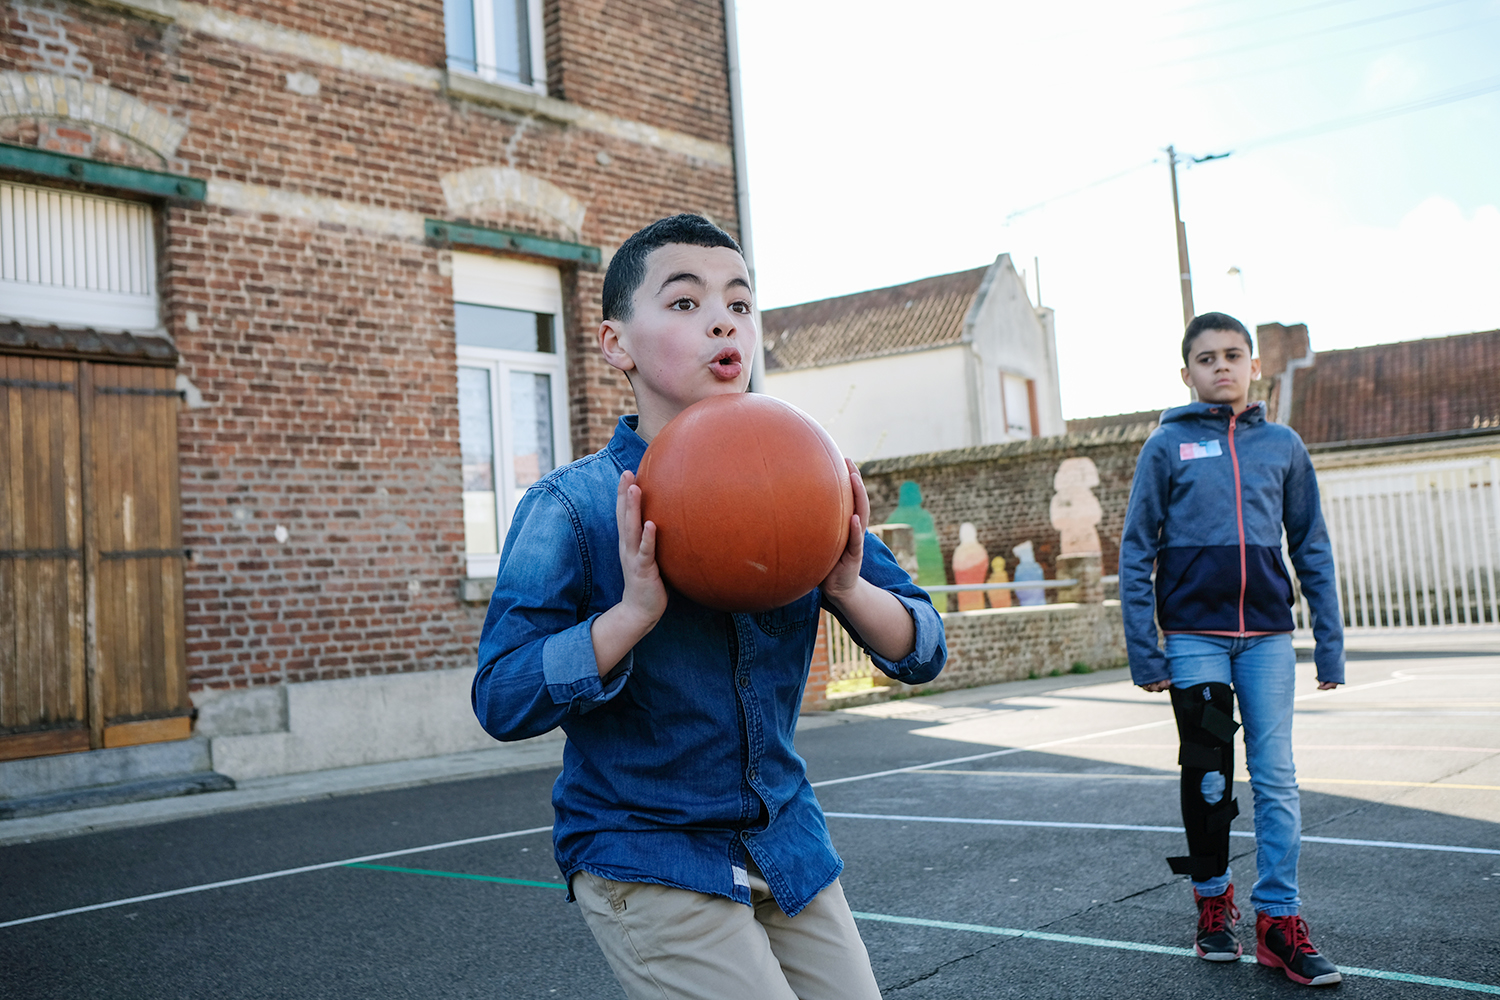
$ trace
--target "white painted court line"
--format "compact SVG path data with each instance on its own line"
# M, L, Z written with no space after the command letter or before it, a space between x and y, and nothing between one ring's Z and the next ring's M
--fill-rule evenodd
M547 832L551 830L551 825L540 827L463 839L321 863L137 896L0 922L0 929L72 915L273 879L359 863Z
M1307 744L1296 742L1293 751L1370 751L1479 753L1484 754L1500 754L1500 747L1477 747L1442 745L1383 744ZM1107 749L1164 750L1178 750L1179 743L1173 742L1166 744L1131 743L1110 743L1094 744L1094 748Z
M1074 945L1185 957L1197 957L1192 949L1146 943L983 925L855 911L852 915L858 920L1015 938L1021 938ZM1488 994L1500 994L1500 986L1467 981L1374 969L1340 966L1340 970L1346 975L1464 990ZM1257 961L1252 955L1243 955L1238 962L1253 964Z
M1174 724L1174 720L1168 719L1134 726L1104 731L1005 749L904 767L811 783L813 788L818 788L949 766L953 764L984 760L1107 736L1137 731Z
M812 783L813 789L944 767L955 764L989 759L1120 734L1173 725L1176 720L1168 718L1163 720L1128 727L1113 729L994 751L834 779L829 779ZM1348 685L1336 690L1309 692L1295 697L1293 701L1304 701L1332 696L1345 692L1381 687L1413 681L1416 677L1394 677L1359 685ZM991 703L1003 707L1004 700Z
M918 773L936 775L1038 778L1088 780L1136 780L1176 782L1181 780L1179 774L1127 774L1080 772L1055 772L997 769L993 770L981 769L964 770L951 769L928 769ZM1299 777L1298 784L1331 784L1473 790L1500 791L1500 785L1471 784L1370 779ZM1248 784L1251 778L1244 772L1235 775L1236 782Z
M826 811L826 817L887 821L1020 827L1140 832L1183 833L1184 828L1162 826L1073 822L903 815L897 814L873 814ZM1500 856L1500 849L1480 848L1451 845L1444 845L1302 835L1302 842L1381 848ZM1230 837L1253 839L1255 835L1250 831L1231 831Z

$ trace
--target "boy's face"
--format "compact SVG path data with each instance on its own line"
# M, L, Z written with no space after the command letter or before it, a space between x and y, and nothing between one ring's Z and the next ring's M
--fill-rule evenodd
M1250 381L1260 376L1260 360L1252 357L1246 337L1237 332L1228 330L1205 330L1191 342L1187 367L1182 369L1182 382L1196 390L1199 399L1205 402L1227 404L1237 413L1247 405Z
M604 321L600 329L600 347L610 365L630 374L640 416L638 431L649 442L670 419L694 403L711 395L744 392L748 385L757 339L748 271L741 255L730 248L667 244L648 255L645 279L634 293L630 318Z

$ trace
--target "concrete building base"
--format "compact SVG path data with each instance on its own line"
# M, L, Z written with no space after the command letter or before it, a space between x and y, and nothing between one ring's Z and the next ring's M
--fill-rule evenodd
M197 737L178 741L0 762L0 819L40 815L52 812L233 788L233 780L212 770L209 740Z
M283 685L267 688L201 692L193 696L199 707L197 732L210 740L213 769L237 781L437 756L493 748L497 742L480 728L470 704L471 669L384 675Z

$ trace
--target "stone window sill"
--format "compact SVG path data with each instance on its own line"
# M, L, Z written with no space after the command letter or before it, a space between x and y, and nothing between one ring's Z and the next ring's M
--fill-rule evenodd
M584 109L576 105L529 90L485 80L466 73L448 71L446 75L446 92L453 97L540 117L565 124L575 124L584 116Z

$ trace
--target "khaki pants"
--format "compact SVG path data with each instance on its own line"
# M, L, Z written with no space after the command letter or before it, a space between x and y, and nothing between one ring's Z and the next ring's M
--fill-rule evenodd
M648 883L615 882L581 871L573 876L572 888L589 927L630 1000L879 1000L880 996L865 949L838 880L826 888L794 918L784 915L759 872L750 870L751 907L720 897Z

